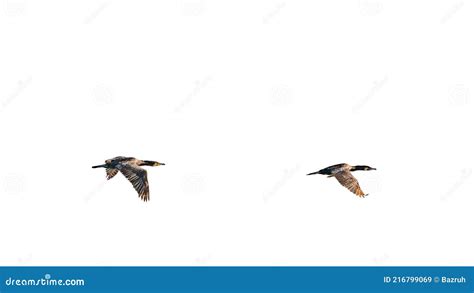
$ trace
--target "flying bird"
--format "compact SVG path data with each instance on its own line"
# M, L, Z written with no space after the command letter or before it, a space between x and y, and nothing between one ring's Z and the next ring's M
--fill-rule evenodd
M149 192L149 186L147 178L147 171L140 166L158 166L166 164L154 161L141 160L131 157L118 156L118 157L113 158L105 161L105 164L100 165L92 166L92 168L106 168L106 174L107 180L111 179L120 171L132 184L134 188L137 192L139 196L142 200L147 201L150 199Z
M335 177L339 182L342 185L358 196L360 197L364 197L368 195L363 192L357 180L351 173L353 171L363 170L366 171L372 170L376 170L376 168L368 167L370 166L360 165L352 166L343 162L342 164L333 165L315 172L307 174L308 175L320 174L324 175L328 175L328 177Z

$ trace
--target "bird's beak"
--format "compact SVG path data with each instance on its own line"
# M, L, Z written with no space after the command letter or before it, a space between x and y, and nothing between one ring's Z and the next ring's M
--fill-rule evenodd
M371 168L371 170L378 170L375 168Z
M156 162L155 165L156 166L165 165L165 163Z

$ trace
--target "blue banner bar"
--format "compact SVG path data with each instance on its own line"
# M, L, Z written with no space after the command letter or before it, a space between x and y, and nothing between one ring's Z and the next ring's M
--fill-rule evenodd
M63 291L104 292L108 291L119 292L272 292L455 292L474 293L474 267L0 267L0 292L44 292Z

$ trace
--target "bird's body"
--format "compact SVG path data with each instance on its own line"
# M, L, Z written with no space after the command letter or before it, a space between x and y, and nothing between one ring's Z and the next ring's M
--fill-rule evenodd
M155 166L164 165L166 164L153 161L140 160L133 157L118 156L114 158L106 160L105 163L106 164L94 166L91 168L99 168L101 167L106 168L106 172L107 180L109 180L115 176L119 171L131 182L134 188L137 192L140 198L145 201L149 201L149 186L147 178L147 171L140 166Z
M335 177L339 182L342 185L358 196L360 197L364 197L369 194L363 192L357 180L351 173L352 171L363 170L367 171L370 170L376 170L376 169L368 166L362 165L352 166L343 162L342 164L339 164L327 167L316 172L310 173L306 175L320 174L324 175L328 175L328 177Z

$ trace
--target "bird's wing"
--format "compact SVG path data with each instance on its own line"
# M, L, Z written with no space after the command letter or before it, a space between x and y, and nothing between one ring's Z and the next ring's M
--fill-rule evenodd
M147 174L146 170L139 167L128 164L120 164L119 170L132 184L134 188L138 193L140 198L145 201L149 201L149 186L147 178Z
M335 174L336 179L340 182L339 183L348 189L355 194L360 197L363 197L367 195L362 191L362 190L356 178L348 171L343 171Z
M118 172L118 169L112 168L106 168L106 172L107 180L109 180L115 176Z
M109 164L113 162L117 163L118 162L129 161L127 160L136 159L132 157L118 156L113 158L112 158L105 161L105 163L108 163Z

